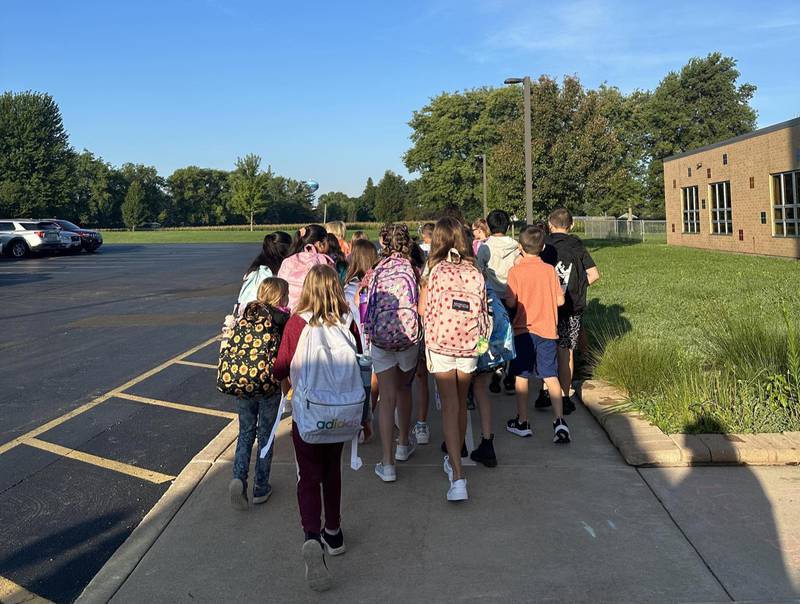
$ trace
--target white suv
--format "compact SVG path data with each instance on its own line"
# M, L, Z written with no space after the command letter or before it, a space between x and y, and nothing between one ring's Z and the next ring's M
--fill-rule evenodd
M61 235L52 223L25 219L0 219L0 252L14 258L23 258L31 252L41 252L49 250L55 251L62 248Z

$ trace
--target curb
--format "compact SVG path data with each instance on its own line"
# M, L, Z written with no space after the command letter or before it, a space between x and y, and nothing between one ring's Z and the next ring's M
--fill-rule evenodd
M600 380L588 380L582 384L581 399L629 465L638 466L681 467L699 465L800 465L800 432L745 434L665 434L636 411L625 411L619 407L627 401L624 394L616 388Z
M234 419L187 464L156 504L145 516L140 523L88 584L76 601L76 604L108 603L135 569L212 466L222 454L238 437L238 420Z

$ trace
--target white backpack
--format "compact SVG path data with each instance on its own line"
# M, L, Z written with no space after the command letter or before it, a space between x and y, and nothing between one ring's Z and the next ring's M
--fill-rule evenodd
M237 301L236 315L240 316L243 312L247 304L256 300L260 284L266 279L274 275L267 266L261 265L256 269L248 273L243 279L243 283Z
M292 414L302 440L311 444L342 442L352 440L357 448L357 438L360 430L365 399L365 391L358 359L356 341L350 330L351 317L348 313L339 324L332 326L325 325L307 326L302 333L290 367L290 374L293 387ZM300 314L307 322L310 318L310 313Z

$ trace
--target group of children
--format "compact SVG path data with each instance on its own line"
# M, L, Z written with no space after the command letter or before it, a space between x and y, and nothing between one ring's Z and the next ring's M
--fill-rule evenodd
M403 223L384 225L377 246L359 232L348 243L343 222L307 226L293 238L282 231L265 236L261 252L246 272L236 310L226 324L218 378L219 389L238 396L240 427L229 494L233 506L247 509L250 452L257 437L262 454L256 460L252 502L264 503L269 496L270 442L283 397L292 397L292 436L298 470L297 496L305 539L302 549L309 585L316 590L326 590L332 582L323 556L345 553L340 519L342 444L354 434L354 443L372 438L372 410L377 414L382 454L373 471L384 482L397 481L396 462L409 460L417 445L430 443L428 374L432 374L442 411L443 467L449 481L447 501L469 499L461 458L468 457L489 467L497 466L489 391L498 392L500 375L505 372L507 391L517 390L517 416L506 423L508 431L519 436L533 435L527 416L528 382L532 377L544 381L554 413L553 441L570 443L564 400L569 400L573 363L588 286L600 276L581 240L569 234L573 219L565 208L552 211L548 226L527 226L516 241L507 235L511 220L505 211L495 210L469 228L456 210L421 228L418 242ZM481 416L481 442L473 452L466 451L467 401L472 396ZM412 427L412 387L419 389L416 422ZM359 391L356 375L362 375L365 364L372 367Z

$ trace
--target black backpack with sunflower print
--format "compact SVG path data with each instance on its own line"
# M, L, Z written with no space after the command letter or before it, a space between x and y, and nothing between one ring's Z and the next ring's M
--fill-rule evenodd
M229 339L221 345L218 367L217 388L223 393L246 398L275 394L280 391L280 385L273 377L274 362L277 356L283 330L289 314L269 306L251 302L246 308L242 316L235 321Z

